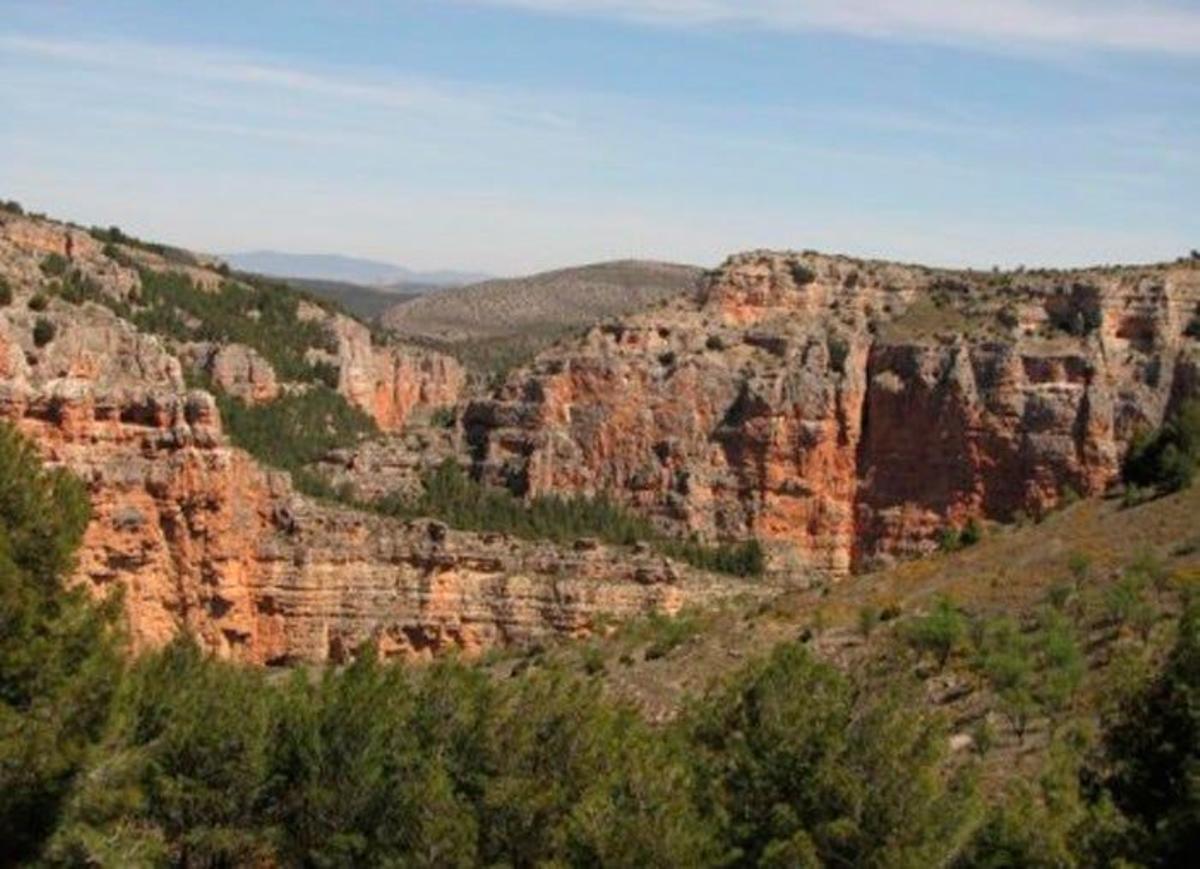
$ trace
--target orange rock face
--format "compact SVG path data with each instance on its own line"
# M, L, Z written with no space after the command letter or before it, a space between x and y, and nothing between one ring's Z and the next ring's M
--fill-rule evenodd
M616 495L676 529L712 538L762 537L773 545L775 569L798 579L811 572L841 573L888 557L927 551L943 529L976 517L1003 519L1053 508L1067 490L1098 494L1118 476L1121 457L1135 428L1160 424L1173 405L1196 387L1199 347L1186 326L1200 304L1200 270L1189 264L1148 268L999 276L962 274L809 255L754 253L735 257L711 278L700 297L593 330L577 344L549 352L510 379L494 399L472 403L463 418L480 472L533 494L566 490Z
M341 660L372 639L387 656L422 656L453 648L474 652L493 645L590 632L599 618L678 609L742 592L745 584L699 576L655 555L593 548L570 552L504 538L453 532L431 522L402 523L311 502L294 491L286 474L265 470L227 442L212 395L186 389L174 348L95 303L72 304L51 295L43 309L32 311L28 302L43 285L40 257L61 250L66 228L22 219L1 218L0 272L14 289L14 303L0 308L0 420L7 420L31 437L49 462L69 468L86 482L94 512L80 552L77 579L102 595L118 588L123 594L130 638L137 649L158 646L187 629L207 648L229 658L262 664ZM454 403L462 382L462 370L448 358L402 348L373 347L365 328L339 317L343 387L385 426L400 426L415 408ZM251 400L265 400L275 385L261 358L226 344L210 373ZM106 291L118 295L136 287L137 279L102 255L89 237L76 232L75 262ZM36 319L46 319L56 327L53 338L39 347L32 337Z
M80 555L78 578L102 594L119 587L124 595L130 635L137 649L160 645L185 628L208 648L233 659L269 664L343 659L372 638L386 655L428 655L454 647L471 653L496 644L528 642L547 635L587 635L598 617L678 609L742 591L741 585L693 575L660 557L597 548L571 553L492 535L461 534L430 522L402 523L314 504L293 491L286 475L263 471L246 454L226 444L212 397L203 391L184 392L176 363L157 344L96 308L99 321L86 330L111 329L113 334L74 346L119 346L118 355L95 357L92 378L44 376L70 363L52 344L0 384L0 418L12 420L37 443L49 462L69 467L87 483L94 511ZM9 321L0 317L0 360L22 342Z
M415 407L434 408L453 406L460 398L466 382L466 373L457 361L446 355L408 346L377 346L373 344L369 330L361 324L345 317L337 316L331 326L338 345L336 360L339 367L338 390L350 401L371 415L383 431L401 431Z

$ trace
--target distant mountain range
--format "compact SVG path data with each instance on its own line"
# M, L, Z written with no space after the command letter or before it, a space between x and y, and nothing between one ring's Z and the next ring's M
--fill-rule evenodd
M422 272L387 262L334 254L300 254L266 250L222 254L221 257L238 270L279 277L312 279L345 282L368 286L383 287L398 285L401 291L412 285L440 286L456 286L484 280L491 276L482 273L441 270Z

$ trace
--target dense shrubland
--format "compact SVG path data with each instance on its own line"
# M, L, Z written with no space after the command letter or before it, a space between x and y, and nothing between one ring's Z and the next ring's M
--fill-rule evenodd
M351 446L378 431L374 420L362 410L349 404L341 394L324 385L316 385L305 390L286 394L266 404L248 404L237 398L218 392L217 400L225 430L233 442L267 464L291 472L296 485L308 494L330 497L334 494L323 480L307 468L334 448Z
M184 341L204 341L245 344L255 349L270 362L282 380L304 382L324 382L328 377L307 359L308 350L336 351L334 340L322 324L299 318L299 306L302 298L287 286L268 283L255 285L234 281L224 281L217 290L207 291L198 288L186 274L142 269L140 297L132 319L140 329Z
M420 496L392 495L376 503L373 508L389 516L406 517L431 516L461 530L502 532L529 539L544 539L565 544L582 537L594 537L610 544L629 545L644 541L663 553L700 568L742 576L758 576L764 571L765 555L757 540L714 546L664 536L649 520L605 498L541 496L525 501L502 488L489 487L471 479L457 463L447 460L425 476Z
M303 301L331 310L331 303L315 300L284 283L248 276L224 280L214 289L201 289L186 272L156 270L137 266L141 289L127 301L106 294L99 285L61 254L51 253L41 262L45 295L56 296L75 305L90 301L104 305L142 330L183 342L197 341L243 344L252 347L271 363L281 380L336 386L338 371L333 364L310 360L309 351L337 352L336 341L322 323L300 318L300 305ZM105 247L108 256L129 267L137 267L112 241ZM115 229L99 231L104 239L114 235L127 246L132 241ZM151 245L147 248L157 251L160 246Z
M944 724L901 670L886 676L847 675L789 641L694 699L673 723L656 727L604 693L601 682L546 665L501 681L453 659L418 669L378 663L370 646L346 669L278 677L205 657L187 638L135 659L122 656L115 611L63 586L89 513L83 488L61 473L43 472L29 446L5 428L0 439L0 862L115 866L344 865L881 866L1168 865L1185 863L1200 834L1200 703L1200 605L1186 605L1165 664L1121 694L1096 741L1066 723L1053 739L1040 776L1012 779L1004 794L985 800L971 761L949 757ZM1060 647L1062 626L1046 620L1027 641L1015 625L992 622L982 632L979 668L1005 684L1019 685L1024 673L1074 665ZM910 634L949 638L949 658L968 652L970 632L945 605L930 615L943 626Z

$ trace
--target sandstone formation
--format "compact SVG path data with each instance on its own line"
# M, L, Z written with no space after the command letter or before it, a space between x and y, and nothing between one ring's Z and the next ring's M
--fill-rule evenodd
M390 432L400 431L416 408L434 409L453 406L459 399L466 383L465 370L450 356L413 347L390 345L379 346L374 343L369 329L348 317L337 315L330 320L329 327L337 342L337 351L334 358L339 370L338 390L350 401L370 414L382 430Z
M451 357L413 346L393 343L376 344L368 327L344 315L306 302L300 302L300 319L313 323L327 336L329 349L313 352L314 359L336 367L336 388L346 399L369 414L383 431L401 431L412 412L453 406L460 398L466 379L462 366ZM183 274L201 291L216 292L228 278L202 256L163 247L160 254L153 249L126 244L104 245L83 229L4 213L0 218L0 274L16 286L36 288L48 282L41 268L48 255L62 256L111 303L137 306L141 282L138 269ZM253 348L226 341L186 341L168 348L191 366L207 374L215 386L252 404L274 400L286 386L266 358Z
M533 365L511 376L493 398L470 403L463 420L479 474L523 492L605 492L636 506L671 528L711 538L758 536L772 545L775 569L797 578L813 572L837 574L887 558L929 550L942 530L975 517L1005 520L1050 509L1069 491L1099 494L1118 477L1121 456L1137 428L1159 425L1173 406L1197 386L1200 265L1190 262L1151 267L1006 274L950 272L816 255L757 252L733 257L708 279L700 293L650 312L594 328L581 341L543 353Z
M215 387L250 404L268 403L276 399L281 392L276 373L270 363L252 348L239 344L221 344L201 343L181 348L181 360L198 371L204 373Z
M69 468L86 482L94 509L80 555L77 579L100 593L122 590L131 640L138 649L160 645L186 628L206 647L233 659L269 664L342 660L372 638L386 655L425 655L454 647L472 652L500 643L526 643L546 636L587 634L599 620L704 603L744 590L743 584L699 575L652 553L611 549L584 542L571 551L489 535L463 534L428 521L404 523L313 502L295 493L286 474L265 470L226 440L212 394L185 388L180 361L164 339L139 332L132 323L95 301L73 304L52 295L37 312L29 305L46 280L30 257L65 252L63 227L44 234L31 231L39 222L8 218L0 231L0 273L13 291L12 303L0 307L0 416L30 435L49 462ZM90 268L91 238L80 235L71 252ZM55 325L54 336L40 345L33 336L39 318ZM238 384L258 383L239 361L231 364ZM404 370L384 348L376 348L398 378ZM235 348L222 349L251 367L257 363ZM101 256L95 274L116 264ZM431 395L397 382L404 394ZM115 276L105 291L120 292Z

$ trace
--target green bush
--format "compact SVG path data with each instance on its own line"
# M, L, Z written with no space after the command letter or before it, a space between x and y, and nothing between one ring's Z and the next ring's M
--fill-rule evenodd
M225 428L234 443L268 464L301 475L297 480L298 485L314 482L314 477L302 475L304 467L321 459L332 449L354 445L367 436L377 434L377 428L372 418L347 402L342 395L322 384L301 392L289 393L269 403L249 404L227 394L217 394L217 401ZM316 494L329 494L321 490Z
M49 301L47 297L41 293L37 293L30 298L28 304L28 308L36 312L44 311L48 306Z
M0 424L0 831L0 865L31 864L57 822L75 774L82 768L105 723L110 695L120 670L115 601L98 607L81 586L64 584L74 565L74 553L90 518L90 506L83 485L63 472L43 470L32 446L5 424Z
M11 286L5 278L0 277L0 307L4 307L10 305L13 300L13 294Z
M61 278L50 283L46 288L49 293L57 295L69 303L78 305L88 301L106 303L107 299L96 282L77 269L71 269L62 274Z
M953 653L961 647L967 636L967 622L965 617L947 597L937 597L934 602L931 612L925 616L912 619L906 627L906 634L909 644L918 651L930 653L935 657L939 669L943 669Z
M70 260L63 255L55 252L46 255L41 264L40 268L44 275L51 277L60 277L66 273L70 267Z
M1122 469L1123 479L1128 486L1154 489L1161 493L1176 492L1191 485L1200 456L1200 400L1193 399L1184 402L1173 416L1158 431L1138 433L1132 441Z
M311 364L306 354L313 349L327 351L336 349L336 343L321 324L300 319L298 312L301 296L286 285L264 282L254 285L238 281L225 281L214 291L199 289L186 274L141 269L140 307L133 313L132 320L140 329L184 341L204 341L245 344L255 349L272 364L277 374L284 380L327 384L336 377L337 368L323 363Z
M942 765L947 743L941 720L924 712L904 685L881 691L859 691L835 668L812 658L802 647L784 643L763 661L755 662L697 704L687 716L691 742L706 786L703 799L713 802L730 863L741 866L929 866L949 864L968 833L977 807L970 780L944 773Z
M35 346L40 348L46 345L52 341L56 335L57 331L56 327L53 322L47 319L39 317L35 322L33 329L32 335Z
M1125 704L1105 735L1105 783L1120 811L1134 823L1133 834L1128 837L1126 857L1140 864L1162 866L1187 865L1194 856L1196 842L1200 840L1200 763L1200 650L1200 601L1194 600L1187 605L1179 624L1178 636L1164 671Z

